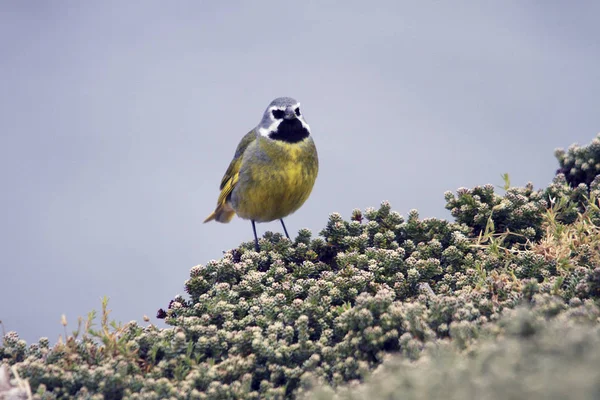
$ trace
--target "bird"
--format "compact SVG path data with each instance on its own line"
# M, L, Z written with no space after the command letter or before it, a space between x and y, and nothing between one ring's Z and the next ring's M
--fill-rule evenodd
M240 218L250 220L253 229L255 250L260 251L255 224L279 220L288 239L290 238L283 219L298 210L305 202L311 193L318 174L318 153L309 126L302 113L299 102L290 97L280 97L273 100L266 109L259 124L242 138L221 181L220 192L215 210L205 219L204 223L214 220L223 223L228 223L237 214Z

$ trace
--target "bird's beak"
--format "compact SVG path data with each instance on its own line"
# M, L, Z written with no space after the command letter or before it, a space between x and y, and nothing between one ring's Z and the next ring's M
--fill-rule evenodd
M287 107L285 111L285 119L291 119L296 118L296 115L294 109L290 107Z

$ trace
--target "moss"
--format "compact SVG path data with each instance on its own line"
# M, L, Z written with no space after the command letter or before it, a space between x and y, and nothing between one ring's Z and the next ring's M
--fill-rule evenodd
M460 399L473 398L500 399L514 398L543 399L595 399L600 389L600 370L596 367L600 362L600 331L598 323L576 323L566 313L560 318L549 320L540 317L536 310L519 309L505 311L498 324L485 326L480 331L482 338L465 352L462 338L438 342L424 350L418 363L398 355L389 355L362 384L345 384L335 390L327 383L313 376L306 382L300 398L325 400L334 398L341 400L376 399ZM584 308L576 308L571 311L592 317ZM455 329L461 331L461 326ZM467 332L460 333L468 336Z
M559 162L560 167L557 172L564 175L567 181L572 187L576 187L581 184L588 186L593 182L600 173L600 133L592 141L589 145L584 146L580 146L576 144L571 145L567 150L561 149L555 150L555 155Z
M454 220L422 219L414 209L405 218L384 201L379 208L352 211L350 221L333 212L317 238L304 228L293 241L269 232L260 240L261 252L256 252L251 241L225 253L222 258L193 267L185 284L186 296L176 296L161 313L170 328L111 323L105 300L98 329L94 326L95 312L79 322L78 330L51 347L47 338L28 346L13 331L5 335L0 351L0 361L15 367L22 378L27 380L38 398L191 398L198 399L322 397L359 398L376 393L382 398L438 398L493 397L508 389L516 397L550 395L549 389L530 390L543 384L552 389L561 382L560 394L569 388L569 379L581 378L581 398L596 389L597 377L581 366L569 367L584 337L590 340L581 365L596 363L600 289L600 211L596 195L599 180L576 182L560 173L548 187L537 191L530 185L518 189L507 184L501 195L489 184L444 195ZM549 382L545 370L556 373L561 364L570 370L563 381ZM522 376L526 383L506 387L509 380ZM568 339L559 343L560 334Z

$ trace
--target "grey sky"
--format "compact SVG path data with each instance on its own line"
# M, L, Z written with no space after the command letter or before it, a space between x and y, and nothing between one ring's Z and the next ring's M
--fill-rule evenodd
M0 6L0 178L2 182L0 240L1 253L0 319L29 342L45 335L54 341L61 332L60 315L66 313L72 329L78 316L100 307L100 296L109 295L114 318L124 322L154 313L182 289L190 267L221 256L221 252L253 238L250 223L236 218L231 224L201 223L215 206L219 183L240 138L259 122L264 109L275 96L290 96L299 100L314 136L320 155L320 173L310 200L286 222L290 232L307 226L316 234L325 225L329 213L336 211L347 217L353 208L375 206L386 199L403 215L416 207L423 216L445 217L443 191L487 183L501 184L500 174L509 172L514 184L547 185L557 167L552 150L575 142L588 143L600 129L600 54L599 1L348 2L160 2L156 1L34 2L5 1ZM258 224L259 232L280 231L279 223Z

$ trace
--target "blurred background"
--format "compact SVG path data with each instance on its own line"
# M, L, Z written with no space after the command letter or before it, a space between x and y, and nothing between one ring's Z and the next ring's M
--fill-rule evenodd
M100 307L100 297L108 295L113 318L125 322L155 316L182 288L192 266L220 257L223 251L253 239L250 222L234 218L231 224L201 223L214 208L221 178L241 137L258 123L269 101L281 95L297 98L312 129L320 157L320 174L308 203L285 221L291 233L305 227L317 234L334 210L347 218L353 208L377 207L384 199L403 215L415 207L422 217L448 218L443 191L489 183L502 185L501 173L509 173L514 186L530 181L539 189L550 182L558 165L553 155L554 148L589 142L600 129L598 94L600 90L600 2L522 1L482 2L393 1L301 2L180 2L167 4L159 1L47 2L4 1L0 6L0 252L0 317L7 331L16 330L28 343L46 335L53 343L63 330L59 319L66 313L70 331L76 327L76 318ZM279 223L258 224L259 233L281 230Z

